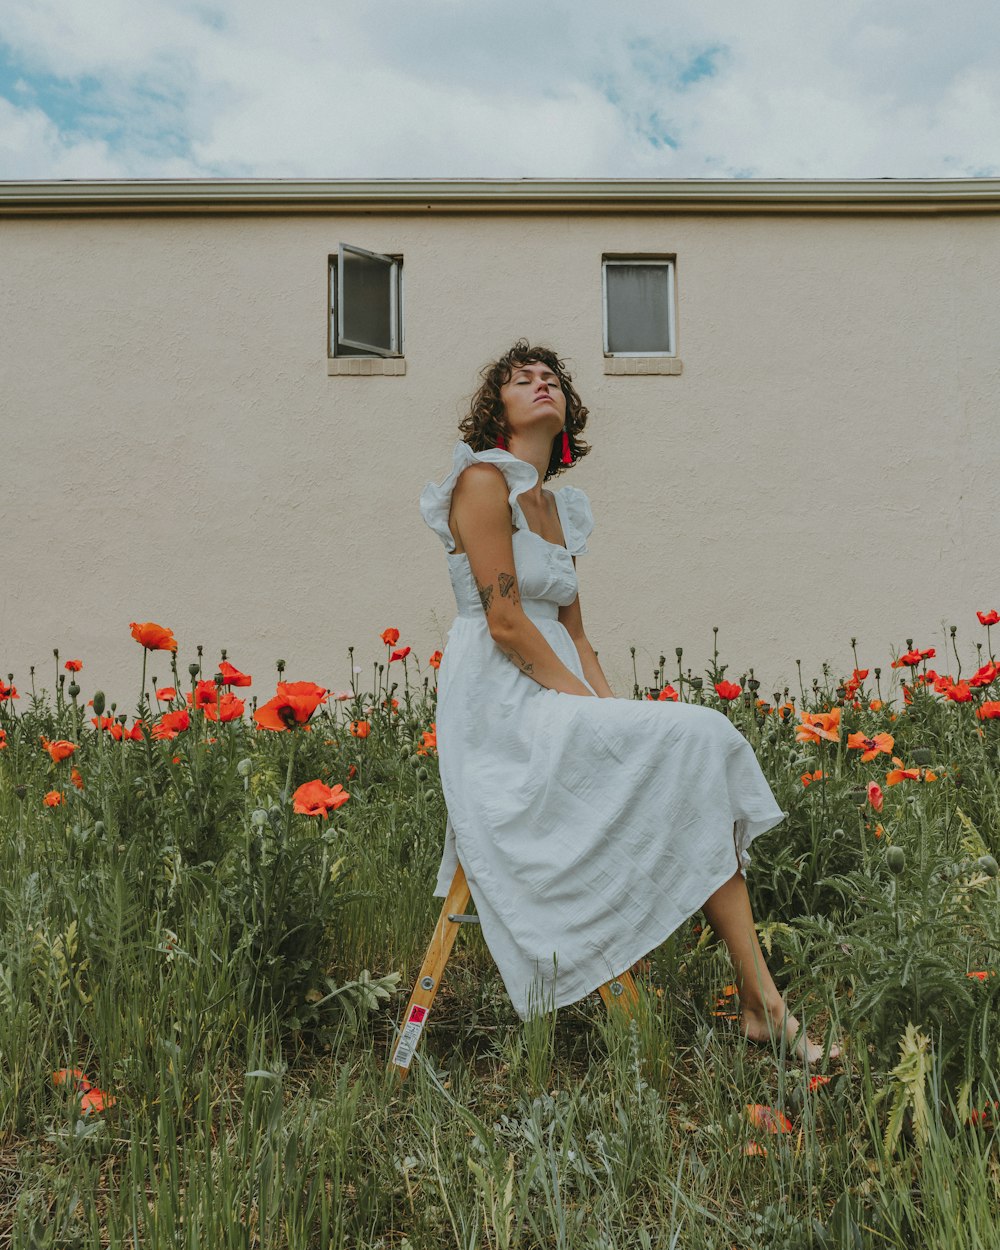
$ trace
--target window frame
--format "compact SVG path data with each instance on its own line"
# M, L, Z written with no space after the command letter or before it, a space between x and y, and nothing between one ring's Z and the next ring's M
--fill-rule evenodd
M347 360L404 359L403 315L404 309L404 279L403 255L399 253L379 253L351 244L339 242L337 254L328 254L328 280L327 285L328 307L327 326L329 359ZM340 334L344 302L343 297L344 267L343 260L345 251L387 263L390 269L389 312L391 348L387 350L377 346L347 339ZM337 352L338 346L354 348L352 353Z
M673 359L677 358L676 305L676 254L653 255L649 254L632 255L615 253L602 255L602 316L603 352L605 357L611 359L642 358L660 358ZM633 266L640 265L666 267L668 296L667 320L670 351L610 351L609 343L608 289L607 274L610 265L619 266L628 265Z

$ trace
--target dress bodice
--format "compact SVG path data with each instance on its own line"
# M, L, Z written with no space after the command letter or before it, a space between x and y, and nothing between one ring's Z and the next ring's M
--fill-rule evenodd
M515 568L522 607L529 616L557 617L559 607L571 604L579 591L573 557L587 552L586 540L594 526L589 500L582 489L568 484L553 493L566 546L550 542L530 529L516 497L536 484L539 477L534 466L512 455L509 451L493 448L476 453L466 442L455 443L452 470L440 484L428 482L420 497L421 515L445 545L451 582L459 616L484 618L484 611L467 555L455 551L456 544L448 525L452 494L460 473L473 462L493 463L501 470L508 485L510 508L515 529L512 538Z

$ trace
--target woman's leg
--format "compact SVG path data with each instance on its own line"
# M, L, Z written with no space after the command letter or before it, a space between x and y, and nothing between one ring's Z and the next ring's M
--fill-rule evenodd
M736 983L740 999L741 1025L746 1036L755 1041L766 1041L771 1037L779 1037L783 1026L790 1046L799 1028L799 1021L788 1013L782 997L772 979L758 940L745 879L737 872L705 902L703 910L712 929L726 944L734 966ZM803 1035L794 1043L796 1052L809 1063L822 1056L824 1050ZM839 1056L839 1048L833 1047L830 1052L831 1059Z

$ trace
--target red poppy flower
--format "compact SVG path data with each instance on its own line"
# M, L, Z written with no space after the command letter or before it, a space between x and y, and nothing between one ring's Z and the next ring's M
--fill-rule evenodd
M729 701L735 699L742 693L742 689L738 684L727 681L722 681L715 684L715 689L720 698Z
M815 1092L815 1090L831 1082L831 1077L822 1074L818 1074L809 1078L808 1087L811 1092Z
M934 647L922 650L916 649L905 652L896 660L891 662L891 667L914 666L920 663L921 659L932 658L936 655L936 651Z
M0 749L3 749L7 747L6 735L6 731L0 728Z
M73 785L79 790L84 790L84 784L82 776L77 768L73 767L71 770L71 780Z
M184 708L164 713L154 725L152 729L152 737L161 740L170 740L190 727L190 715Z
M43 736L41 740L44 749L56 764L70 757L77 749L76 744L65 740L50 741Z
M410 645L403 648L392 652L389 658L390 663L394 661L404 659L411 651Z
M335 810L348 801L350 796L339 783L331 788L318 779L299 786L293 796L293 810L297 813L311 815L320 815L326 818L330 810Z
M241 672L227 661L222 661L219 667L219 671L223 677L223 684L227 686L246 687L252 685L252 677Z
M996 610L991 610L985 613L977 611L976 615L982 625L987 626L997 624L1000 620L1000 613Z
M82 661L78 660L67 660L64 666L66 670L72 673L79 672L82 668Z
M871 780L867 787L867 796L868 800L876 812L881 812L883 807L883 793L877 782Z
M357 776L358 770L355 764L350 764L347 775L348 779L352 779Z
M824 776L823 770L818 769L811 773L805 773L801 775L801 780L803 787L807 786L813 782L822 779Z
M163 701L171 701L177 697L177 692L175 688L171 686L165 686L156 690L155 694L157 699Z
M370 732L370 723L364 719L350 722L349 730L352 735L359 738L366 738Z
M428 661L429 666L435 669L439 668L442 657L442 653L440 650L436 650L430 657Z
M7 685L0 679L0 701L8 699L16 699L20 697L14 685Z
M46 806L53 807L60 805L64 802L64 796L59 790L52 790L44 795L43 802Z
M205 706L203 710L207 719L213 721L219 720L223 722L228 722L238 719L243 715L245 708L245 702L230 692L226 692L219 697L218 705Z
M398 629L392 628L386 628L381 635L382 641L389 646L394 646L398 641L400 635Z
M146 622L142 623L132 622L130 626L133 638L148 650L165 650L176 651L177 643L171 630L152 622Z
M968 685L977 687L989 685L1000 676L1000 662L988 662L980 667L972 677L968 679Z
M962 681L948 689L945 693L945 698L957 702L971 702L973 697L968 682Z
M218 698L218 691L214 680L202 680L197 682L193 692L186 692L185 697L188 705L200 709L204 709L210 706L214 707Z
M277 694L255 712L254 718L259 727L277 731L283 731L307 722L327 695L327 690L311 682L298 682L292 683L278 682Z
M669 684L662 688L658 696L658 701L667 701L665 700L675 701L679 701L679 692Z
M977 709L976 716L980 719L995 719L1000 718L1000 701L986 701Z

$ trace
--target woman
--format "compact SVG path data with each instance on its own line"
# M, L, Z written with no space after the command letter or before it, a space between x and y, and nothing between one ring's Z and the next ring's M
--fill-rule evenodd
M421 492L420 513L445 544L458 614L449 632L438 675L437 745L449 821L435 896L444 897L461 860L485 937L519 1017L574 1002L633 965L700 908L728 948L735 970L743 1034L759 1042L781 1036L809 1063L823 1054L786 1010L758 944L745 881L748 843L784 818L747 741L722 712L698 705L616 698L584 631L575 566L594 524L586 494L571 484L549 493L541 485L591 450L581 437L588 414L556 353L521 341L484 370L447 478Z

